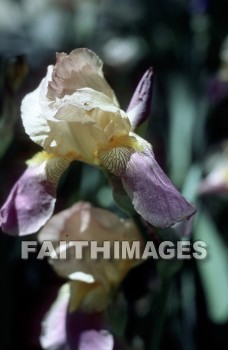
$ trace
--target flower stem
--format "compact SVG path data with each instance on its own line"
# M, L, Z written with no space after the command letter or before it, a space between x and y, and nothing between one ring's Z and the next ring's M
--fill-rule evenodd
M163 278L162 283L161 292L158 298L157 308L156 311L154 319L156 320L153 331L151 341L150 347L148 347L152 350L159 350L159 346L163 329L165 318L167 302L170 288L171 280L171 276Z

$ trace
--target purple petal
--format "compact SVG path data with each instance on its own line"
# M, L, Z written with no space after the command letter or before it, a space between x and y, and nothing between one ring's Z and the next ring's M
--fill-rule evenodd
M189 218L197 211L184 198L174 186L157 163L152 152L149 151L145 152L135 152L131 157L127 164L125 173L122 177L123 186L131 199L135 209L142 217L152 225L156 227L168 227L178 222Z
M72 312L68 312L68 308L70 297L70 285L65 283L61 288L55 301L49 311L46 315L42 323L42 333L40 337L40 341L43 349L48 350L61 350L65 349L70 350L88 350L86 349L112 350L114 345L114 340L111 334L107 330L107 325L103 313L100 312L90 313L79 310Z
M113 350L114 346L114 342L113 337L111 334L106 331L102 331L96 332L98 331L90 330L92 331L87 331L83 333L82 333L80 341L79 350L98 350L96 349L103 350Z
M106 336L108 334L106 321L102 312L94 312L90 313L79 310L75 311L77 312L68 313L66 321L67 341L70 350L87 349L86 345L91 344L91 339L98 342L103 338L104 341L104 337L101 332L105 332ZM104 349L98 346L96 348L95 346L90 348L90 350L95 349ZM105 350L112 349L112 347L106 347ZM110 335L110 336L112 340L112 336Z
M214 181L209 175L205 180L200 183L198 190L199 195L216 194L228 194L228 182L224 179L220 178L216 179L218 181Z
M132 126L133 131L136 128L149 117L150 110L152 97L153 85L153 72L152 68L149 68L145 73L139 83L134 93L127 110L127 113Z
M26 169L26 170L13 187L5 203L0 210L0 226L3 231L11 235L17 235L21 236L33 233L37 231L45 224L52 214L54 209L56 199L55 196L55 186L41 175L40 170L40 166L33 166Z
M192 233L193 227L194 216L191 216L190 218L185 221L179 222L173 226L174 231L178 234L179 237L190 237Z
M216 105L220 103L223 99L227 98L228 94L228 81L226 80L222 80L219 76L215 76L211 81L209 84L208 91L208 97L211 103L215 104Z

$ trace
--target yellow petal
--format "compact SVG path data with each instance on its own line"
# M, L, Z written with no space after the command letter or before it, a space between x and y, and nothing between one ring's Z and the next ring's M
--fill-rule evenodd
M102 129L98 128L94 122L88 122L83 124L79 122L71 123L72 122L68 122L62 121L48 121L48 126L49 124L51 130L49 138L45 139L44 148L48 151L62 157L71 157L78 160L82 160L89 163L95 163L94 153L97 148L99 148L99 145L107 145L107 140Z
M117 176L121 176L124 173L127 163L134 152L135 151L131 148L127 147L116 147L108 150L99 152L99 158L102 165L113 174Z
M54 185L57 186L60 177L70 164L71 160L66 158L56 157L55 155L47 153L48 152L43 151L38 153L29 160L26 163L30 166L40 166L40 177L48 181Z
M31 139L40 145L48 152L54 154L58 157L63 157L81 160L92 164L99 165L98 152L113 147L113 143L119 143L115 140L129 135L131 128L129 120L125 112L118 107L118 103L112 90L104 79L102 69L102 62L92 51L85 49L80 49L72 51L69 56L62 53L57 56L57 62L55 66L50 66L47 75L36 90L26 96L22 102L21 112L23 124L27 133Z
M81 110L82 110L86 113L97 108L105 112L116 113L118 112L124 118L128 120L127 114L123 111L116 105L115 105L110 97L98 91L94 90L90 88L84 88L76 91L70 96L65 96L61 99L54 103L55 108L59 108L63 106L70 105L74 106ZM54 118L60 119L64 119L68 121L75 121L78 116L76 115L68 115L65 117L61 113L57 113ZM99 122L99 120L94 119L94 121Z
M71 290L70 297L69 308L69 312L74 312L80 308L87 312L95 312L102 311L106 309L109 301L109 296L101 286L97 283L89 284L77 281L75 281L70 283Z

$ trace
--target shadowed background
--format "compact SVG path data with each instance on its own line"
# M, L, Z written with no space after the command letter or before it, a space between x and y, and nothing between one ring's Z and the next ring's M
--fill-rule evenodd
M105 76L115 92L122 108L126 108L137 83L146 69L153 65L154 71L154 90L151 114L146 131L147 139L152 143L157 160L175 184L198 209L194 228L193 239L202 239L208 243L210 254L206 262L185 261L173 280L168 298L165 321L162 331L160 350L222 349L227 347L228 315L228 221L227 213L228 161L228 47L227 24L228 1L190 0L41 0L0 0L0 206L4 202L12 186L25 168L25 161L40 149L25 134L20 117L20 103L25 94L35 89L46 73L46 66L55 62L55 52L68 52L78 47L87 47L95 51L103 60ZM0 295L0 349L40 350L39 340L40 322L63 281L58 278L45 261L38 261L33 256L27 262L20 259L20 239L10 237L0 233L0 276L1 280ZM151 336L156 323L156 301L160 291L160 286L157 277L158 272L153 262L149 261L130 273L122 287L127 303L126 336L133 349L151 349ZM81 199L90 201L95 205L108 208L123 215L114 203L108 181L100 171L92 167L74 162L63 176L58 191L57 212ZM224 166L223 186L213 193L198 195L201 180L218 165ZM112 321L117 324L122 320L121 306Z

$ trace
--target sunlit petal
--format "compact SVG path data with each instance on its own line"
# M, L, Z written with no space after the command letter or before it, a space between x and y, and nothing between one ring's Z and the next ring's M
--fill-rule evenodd
M97 55L92 51L88 49L83 48L73 50L69 55L65 54L66 53L57 54L57 61L53 71L52 80L48 86L48 92L47 96L50 100L54 100L57 98L62 98L66 95L72 95L77 89L86 88L90 88L101 92L106 95L110 97L117 106L118 104L114 93L104 78L102 70L103 63Z
M67 312L70 295L70 288L69 284L64 284L61 288L55 301L46 315L41 325L42 331L40 338L40 342L43 349L48 350L55 349L59 349L67 343L66 324Z
M26 132L30 137L33 141L42 146L44 146L44 143L48 136L49 136L50 130L47 120L48 117L53 115L54 113L48 106L47 100L45 94L46 96L48 82L51 78L52 71L53 67L49 65L46 77L43 79L37 89L30 93L26 95L22 101L21 108L21 116L24 127Z
M114 340L111 334L106 330L107 326L103 314L98 312L89 313L79 310L75 312L70 312L69 307L69 303L72 296L70 285L67 283L62 286L59 291L56 299L42 321L41 328L40 342L43 350L61 350L65 349L70 350L87 349L87 346L90 345L90 350L93 348L91 344L93 338L93 346L100 346L93 349L113 349ZM105 348L102 347L100 340L104 344Z

